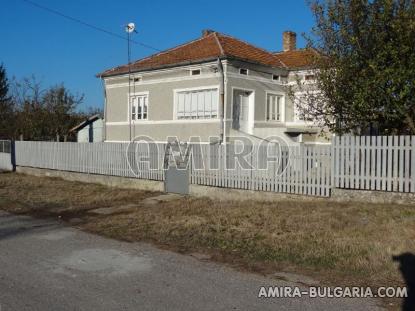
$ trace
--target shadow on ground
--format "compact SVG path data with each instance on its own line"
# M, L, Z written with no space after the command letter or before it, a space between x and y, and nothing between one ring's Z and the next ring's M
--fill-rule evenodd
M0 214L0 240L8 239L20 235L29 234L34 231L39 232L46 232L57 228L60 226L55 222L41 222L34 224L28 219L24 219L19 221L7 219L3 218L8 215Z
M404 300L402 307L402 311L411 311L415 310L415 254L409 253L404 253L393 257L393 261L399 262L400 266L399 268L406 283L407 288L408 292L408 296Z

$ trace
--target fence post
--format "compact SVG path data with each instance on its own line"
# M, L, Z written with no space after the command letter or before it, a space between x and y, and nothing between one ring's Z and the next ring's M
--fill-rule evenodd
M306 194L307 185L306 182L306 173L305 171L306 165L303 164L306 163L306 155L305 151L304 144L305 143L301 142L299 144L300 161L299 165L300 179L299 188L300 186L300 194Z
M16 141L12 140L10 142L10 151L11 159L12 171L15 172L16 170L16 159L15 146L15 142Z
M415 136L411 136L411 165L410 163L411 167L411 183L410 192L415 192Z
M335 187L335 183L336 165L336 156L335 147L337 139L337 136L334 136L331 142L330 154L331 158L330 173L330 179L331 183L329 189L329 194L331 197L332 192Z

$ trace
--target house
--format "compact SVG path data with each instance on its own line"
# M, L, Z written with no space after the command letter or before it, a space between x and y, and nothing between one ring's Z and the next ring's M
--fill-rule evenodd
M74 132L77 136L77 142L103 142L103 133L104 123L102 118L98 115L93 115L70 130L69 132Z
M149 136L157 141L166 141L169 136L177 136L180 141L188 141L190 137L197 136L204 142L218 142L229 141L238 136L247 136L258 140L277 135L294 144L298 142L318 143L325 141L318 135L320 129L301 119L293 102L288 95L289 87L295 85L299 79L312 81L315 51L308 49L296 49L296 33L289 31L283 33L283 51L275 53L270 52L225 34L210 30L203 30L200 38L139 60L135 62L110 69L97 75L104 81L105 95L105 141L113 142L128 141L140 135Z

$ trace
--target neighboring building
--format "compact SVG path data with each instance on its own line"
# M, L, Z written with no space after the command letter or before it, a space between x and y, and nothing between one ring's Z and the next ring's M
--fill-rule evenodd
M94 115L70 130L70 132L75 132L77 136L77 142L103 142L103 133L104 123L102 118L98 115Z
M105 113L105 141L128 141L139 135L147 135L158 141L165 141L170 136L177 136L180 141L188 141L190 136L200 136L203 142L208 142L210 137L219 137L218 141L232 141L232 137L244 135L259 139L275 135L285 138L290 144L301 141L312 142L325 142L318 134L320 129L309 124L299 118L295 106L288 95L288 88L295 85L298 77L304 80L312 80L313 61L316 54L313 50L296 49L296 34L292 32L284 32L283 37L284 52L272 53L227 35L209 30L203 30L201 38L134 62L130 66L124 65L105 71L97 76L104 80L106 98Z

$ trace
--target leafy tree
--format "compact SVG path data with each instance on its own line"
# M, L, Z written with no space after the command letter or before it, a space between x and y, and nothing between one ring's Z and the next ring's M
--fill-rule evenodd
M310 3L316 22L311 36L307 38L311 47L318 51L320 56L316 58L316 88L321 91L315 92L307 85L299 83L296 91L301 90L307 94L304 99L296 102L303 117L313 119L321 125L337 133L351 133L362 134L369 128L375 128L382 134L415 134L415 2L411 0L331 0L321 1L317 0Z
M0 66L0 138L6 139L11 137L12 133L13 113L13 106L11 98L9 92L9 84L5 69L2 63Z

